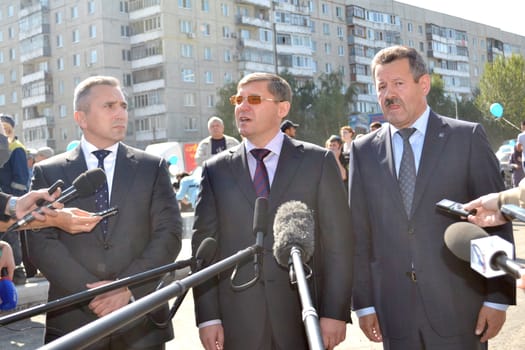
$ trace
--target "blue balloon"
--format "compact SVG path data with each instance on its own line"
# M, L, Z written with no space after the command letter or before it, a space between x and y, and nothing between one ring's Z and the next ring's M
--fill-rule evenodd
M67 146L66 150L69 151L77 147L80 142L81 141L75 140L74 140L70 142Z
M171 165L176 165L178 161L178 157L175 155L171 156L168 160L168 163Z
M502 117L503 113L503 106L499 103L493 103L490 107L490 111L492 115L496 118L498 118Z

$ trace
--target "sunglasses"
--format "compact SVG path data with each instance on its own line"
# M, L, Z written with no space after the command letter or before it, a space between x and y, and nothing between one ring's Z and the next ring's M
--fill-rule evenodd
M274 99L266 98L256 95L250 95L246 97L245 97L238 95L234 95L229 98L231 104L235 106L235 105L239 105L243 103L244 100L248 100L246 101L251 105L256 105L261 104L263 100L268 101L278 102L282 102L284 101Z

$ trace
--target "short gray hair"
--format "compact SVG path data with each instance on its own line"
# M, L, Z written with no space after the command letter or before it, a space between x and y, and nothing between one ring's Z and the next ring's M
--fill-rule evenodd
M222 125L224 125L224 124L222 119L216 116L212 116L208 121L208 125L207 123L208 129L210 128L212 123L217 121L218 122Z
M74 91L74 111L80 111L89 112L89 105L86 101L86 97L88 97L91 91L92 87L100 85L106 85L116 87L120 89L120 83L118 79L110 76L92 76L79 83L76 87Z

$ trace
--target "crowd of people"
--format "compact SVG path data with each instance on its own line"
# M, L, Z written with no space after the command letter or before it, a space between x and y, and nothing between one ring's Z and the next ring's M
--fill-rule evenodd
M268 202L261 253L258 259L237 263L236 279L249 281L257 268L259 279L248 288L233 288L229 272L214 276L193 289L196 321L203 349L307 349L310 335L304 327L298 291L291 283L288 269L281 267L271 254L275 242L273 221L280 206L297 200L307 206L313 219L312 235L316 247L308 264L312 272L308 284L318 316L319 334L326 349L333 349L346 338L346 324L351 321L351 312L365 335L373 342L381 342L386 350L444 349L448 350L487 349L487 341L497 335L504 323L508 306L515 304L516 281L506 276L486 280L444 247L443 234L447 227L462 218L447 216L435 210L435 203L446 197L477 210L468 220L513 243L512 226L499 210L502 203L524 204L525 184L505 193L498 163L481 125L435 114L426 101L432 83L426 64L418 51L404 46L390 46L378 52L370 65L377 96L387 124L371 123L368 132L357 135L351 126L343 126L321 146L300 140L300 126L287 118L292 102L292 89L286 80L274 73L249 73L238 82L236 94L230 97L242 142L224 133L224 122L216 116L208 120L209 135L198 144L195 158L198 166L192 173L181 173L172 185L165 160L124 144L128 120L127 101L117 78L97 75L83 80L74 90L74 118L83 135L78 146L41 162L37 160L38 151L26 150L9 132L14 126L11 117L0 129L0 156L7 165L14 156L23 160L26 176L32 171L31 192L27 177L12 177L0 195L5 227L33 210L36 220L25 227L31 262L49 281L49 300L61 298L173 262L180 251L182 229L181 210L196 211L191 245L194 256L202 242L211 237L219 244L212 264L253 244L254 211L256 199L264 196ZM45 344L101 317L134 303L155 290L158 279L104 293L84 303L46 313ZM163 349L174 334L170 324L162 324L169 312L167 303L94 343L92 349ZM39 198L52 203L61 192L48 193L47 188L59 178L67 185L81 173L94 168L103 168L107 179L93 195L73 199L65 209L61 203L35 212ZM15 242L0 242L0 264L13 278L18 264ZM92 214L111 207L118 207L118 214L107 219Z

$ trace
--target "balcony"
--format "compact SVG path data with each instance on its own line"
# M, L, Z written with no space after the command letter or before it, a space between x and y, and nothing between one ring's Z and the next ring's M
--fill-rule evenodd
M243 4L248 4L255 5L260 7L271 8L271 5L272 1L270 0L237 0L236 3Z
M54 121L54 117L50 116L40 116L40 117L24 120L22 124L23 129L35 128L40 127L52 127L55 125Z
M33 13L44 11L48 11L49 9L49 0L41 0L39 1L34 1L34 4L30 4L29 6L25 6L22 4L20 5L21 9L18 13L18 19L23 18Z
M30 107L33 106L41 104L51 104L53 101L53 95L50 91L49 93L42 93L38 95L28 97L24 97L22 100L22 108Z
M152 56L139 59L131 61L131 68L134 69L138 69L150 66L160 65L160 64L164 63L164 59L163 55L154 55L156 56Z
M159 105L153 105L145 107L139 108L135 108L134 111L134 115L136 118L141 117L145 117L154 115L165 114L167 110L166 105L162 104L157 104Z
M133 85L133 92L134 94L146 91L156 90L165 88L165 80L163 79L159 79L155 80L151 80L146 82L138 83Z
M239 25L253 26L259 28L273 29L272 28L272 24L269 20L247 16L237 16L236 19L236 24Z
M44 45L29 52L21 54L20 59L21 63L23 63L39 58L47 57L51 57L51 49L48 45Z

